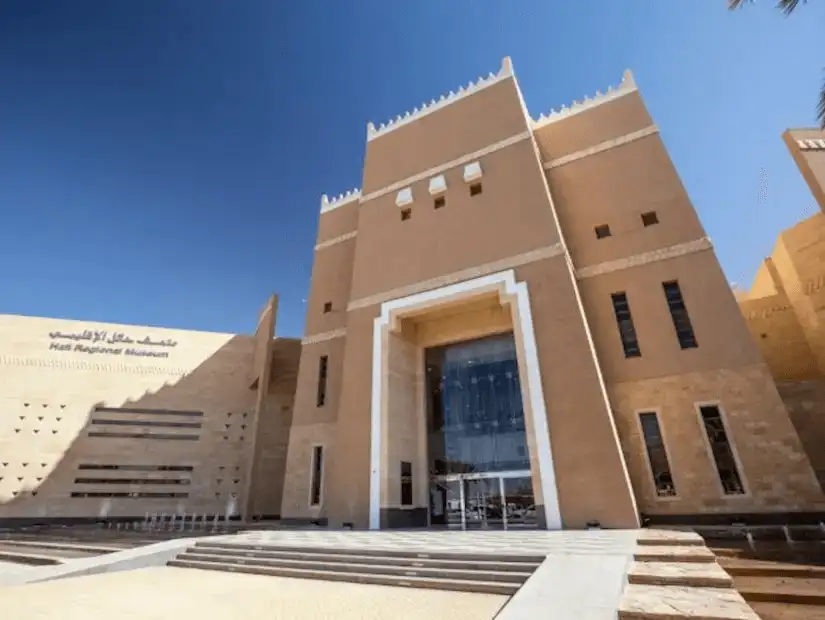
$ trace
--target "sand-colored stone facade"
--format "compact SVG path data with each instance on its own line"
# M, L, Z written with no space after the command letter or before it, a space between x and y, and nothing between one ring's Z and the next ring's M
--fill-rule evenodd
M431 346L511 331L516 342L534 498L547 527L579 528L593 522L609 527L635 527L641 518L691 522L825 511L825 495L815 476L800 419L808 414L808 429L819 424L804 401L814 388L791 397L775 383L776 365L744 316L630 73L616 88L534 120L527 112L509 58L498 73L382 126L368 126L362 188L322 202L287 464L282 514L285 519L364 527L427 525L429 474L423 354ZM791 337L803 353L787 355L789 367L816 363L799 325ZM412 500L400 501L402 469L412 471ZM649 426L652 415L659 425L646 444L642 420ZM808 324L816 324L816 307L806 292ZM320 475L322 492L310 492L310 485ZM658 451L655 469L647 448Z
M4 315L0 316L0 480L0 524L138 518L150 514L246 517L279 516L285 461L300 340L272 338L277 305L274 297L263 310L255 336Z

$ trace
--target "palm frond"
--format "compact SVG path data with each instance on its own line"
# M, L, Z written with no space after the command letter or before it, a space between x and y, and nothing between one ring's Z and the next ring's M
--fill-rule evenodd
M817 119L820 125L821 129L825 130L825 79L823 82L820 92L819 97L819 101L817 107Z
M807 0L777 0L777 8L781 10L786 16L791 14L799 5L807 2ZM728 0L728 9L733 10L744 7L747 4L753 4L755 0Z
M799 4L808 2L805 0L778 0L777 6L786 16L791 14L798 6Z

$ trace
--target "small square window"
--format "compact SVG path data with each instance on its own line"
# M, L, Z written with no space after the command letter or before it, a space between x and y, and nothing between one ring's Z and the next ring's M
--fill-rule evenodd
M603 238L610 237L611 233L610 229L608 225L601 225L594 228L597 239L601 239Z
M325 302L323 307L323 311L324 313L328 313L332 311L332 302Z
M648 227L659 223L658 217L656 211L652 211L641 214L641 219L644 226Z
M434 208L437 209L444 207L446 204L446 197L442 196L439 196L434 199Z
M411 217L411 209L407 208L408 209L402 209L401 212L401 219L402 221L409 220Z
M482 184L480 183L475 183L471 185L470 186L470 196L474 196L478 195L482 193Z

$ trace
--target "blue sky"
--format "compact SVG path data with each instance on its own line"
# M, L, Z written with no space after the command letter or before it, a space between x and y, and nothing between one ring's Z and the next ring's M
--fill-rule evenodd
M623 69L631 68L730 280L749 284L761 258L770 253L776 234L816 209L779 136L786 127L811 125L825 57L821 43L825 2L802 7L787 20L766 1L732 15L721 0L578 0L574 2L465 0L401 2L378 0L279 2L275 0L3 0L0 13L0 312L234 332L254 330L257 312L271 292L282 296L278 335L302 334L320 196L359 186L367 121L381 122L499 67L501 57L509 54L533 116L619 82Z

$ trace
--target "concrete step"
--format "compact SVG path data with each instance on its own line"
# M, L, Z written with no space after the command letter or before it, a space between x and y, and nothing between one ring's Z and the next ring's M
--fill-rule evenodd
M825 607L795 604L754 602L750 605L762 620L825 620Z
M644 529L639 532L637 540L637 544L641 545L658 546L705 546L705 540L698 534L689 530L669 529Z
M11 551L0 551L0 561L32 566L41 566L58 565L63 563L62 558L46 555L36 554L20 551L21 552Z
M825 579L816 579L773 577L737 577L734 581L734 586L747 601L752 602L778 603L821 606L825 607Z
M310 571L329 570L345 573L370 573L408 577L424 577L436 579L471 581L490 581L523 584L533 571L521 572L486 570L470 570L459 568L448 568L392 565L388 564L361 563L351 558L343 558L331 563L325 560L307 559L272 559L220 556L187 551L177 556L176 560L184 561L207 562L220 564L229 563L246 566L302 569Z
M740 594L731 588L701 588L666 586L636 585L631 584L626 587L619 605L618 616L620 620L759 620L758 616Z
M305 555L317 554L332 555L350 555L407 558L415 558L441 560L459 560L476 561L485 559L485 552L449 552L407 551L395 548L335 547L295 546L276 544L237 542L214 542L204 541L195 543L195 547L202 550L207 549L219 549L299 553ZM490 561L514 563L532 563L537 565L544 561L545 555L530 555L490 553L486 554Z
M685 563L659 562L633 562L628 575L628 583L642 585L730 588L733 584L733 579L718 564L689 562Z
M788 577L825 579L825 566L786 563L766 560L755 560L720 558L719 563L731 576L774 577ZM823 588L825 588L825 581L823 581Z
M256 566L227 562L219 563L176 559L168 562L167 566L187 568L264 575L304 579L315 579L319 580L353 582L368 584L409 587L507 595L512 595L520 588L521 584L506 582L461 580L457 579L439 579L427 577L391 575L372 573L346 572L330 569L311 569L291 568L280 566Z
M705 547L696 545L688 546L679 546L667 545L663 546L643 545L639 545L634 552L634 559L639 562L676 562L709 563L716 562L716 557L710 550Z
M102 545L89 544L82 542L50 542L26 539L0 539L0 545L7 546L18 546L30 548L41 548L51 550L80 551L99 554L107 554L123 550L125 547L121 546L111 545L102 546Z
M229 548L224 546L196 544L188 549L186 553L199 553L218 556L249 559L253 558L288 561L301 560L310 560L314 562L336 563L342 561L368 565L375 565L432 568L457 569L476 571L492 571L526 573L531 574L542 562L532 560L511 562L501 561L495 558L485 559L474 556L470 559L459 559L452 555L448 559L442 558L399 556L388 553L381 555L365 555L359 550L353 550L349 553L324 553L301 551L286 551L278 549L256 550Z

